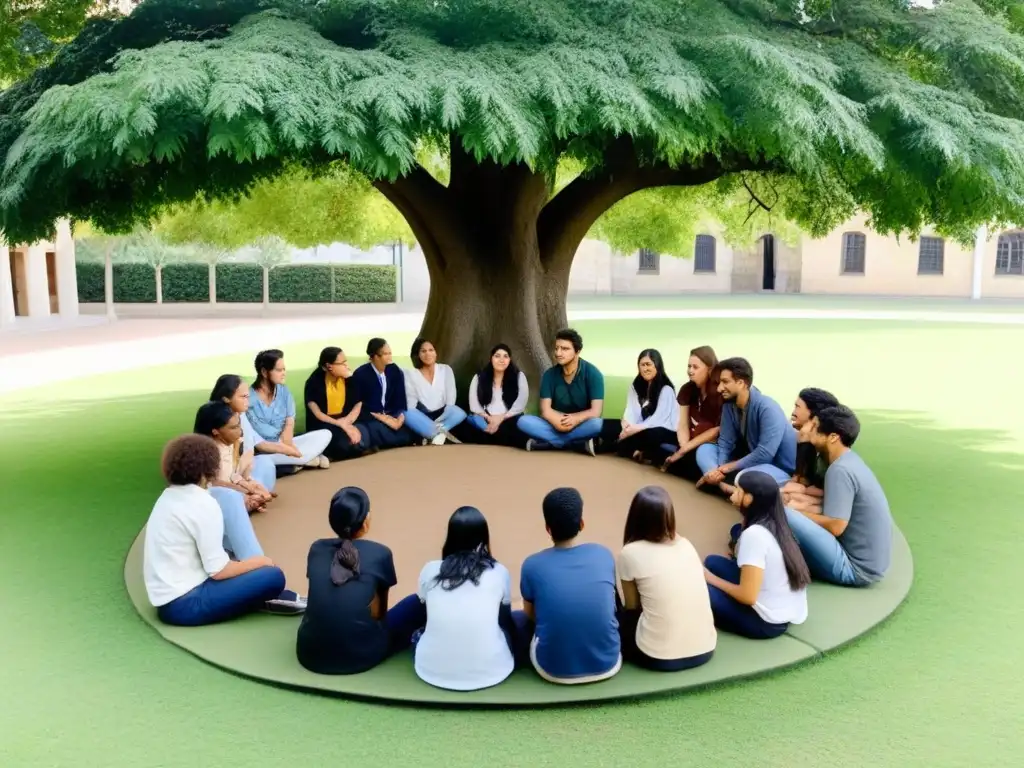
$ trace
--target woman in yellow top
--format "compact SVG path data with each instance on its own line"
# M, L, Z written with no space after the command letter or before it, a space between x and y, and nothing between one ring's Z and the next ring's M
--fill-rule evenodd
M320 354L318 365L305 382L304 395L306 417L305 430L326 429L331 432L331 441L323 453L329 460L334 461L360 456L372 451L366 427L356 423L362 404L354 397L349 397L347 382L352 373L343 350L332 346L323 349Z

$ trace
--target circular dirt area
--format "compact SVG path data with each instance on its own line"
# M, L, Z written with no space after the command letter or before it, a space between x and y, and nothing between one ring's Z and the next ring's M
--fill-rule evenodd
M391 591L392 603L413 592L422 565L439 556L449 516L461 504L479 507L489 520L493 553L512 572L514 601L518 601L519 567L527 555L549 545L540 506L546 492L561 485L579 488L584 500L585 540L602 543L617 553L630 500L638 489L651 483L666 488L674 499L679 533L691 540L702 555L725 551L729 527L740 518L727 501L696 491L691 484L627 460L559 452L533 453L485 446L428 446L394 450L319 470L307 470L278 482L279 497L266 512L253 517L254 527L266 553L286 571L290 588L304 592L306 555L311 541L333 535L327 522L328 499L343 485L364 487L371 499L373 516L370 536L393 549L399 585ZM520 670L495 688L466 693L437 690L416 678L408 652L396 656L372 671L353 676L320 676L304 670L295 659L296 618L259 614L212 627L181 628L162 625L147 600L142 577L142 531L129 553L125 568L126 587L138 611L164 638L216 666L266 682L313 691L384 700L461 705L541 705L642 696L755 675L799 663L852 640L886 618L904 600L912 581L912 560L906 541L897 529L891 570L884 582L869 589L846 589L818 583L811 586L809 621L772 641L751 641L721 632L713 661L696 669L670 674L649 672L626 665L613 679L584 687L548 685L530 670Z

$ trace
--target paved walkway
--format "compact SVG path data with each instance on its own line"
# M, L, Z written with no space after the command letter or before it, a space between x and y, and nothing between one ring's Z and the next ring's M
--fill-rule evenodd
M219 356L244 349L288 346L289 342L364 335L385 335L396 332L415 332L421 323L421 311L296 318L130 319L99 323L92 321L76 327L50 328L43 332L0 335L0 394L85 376ZM944 322L976 324L1024 325L1024 313L905 310L748 309L736 308L710 309L570 309L568 314L571 321L605 320L721 318Z

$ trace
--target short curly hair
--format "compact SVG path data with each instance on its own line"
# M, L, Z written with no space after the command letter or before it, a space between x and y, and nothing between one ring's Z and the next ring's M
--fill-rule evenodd
M213 438L204 435L190 434L172 439L164 448L161 464L163 476L169 485L200 485L204 480L208 481L217 477L219 472L221 459L219 450Z

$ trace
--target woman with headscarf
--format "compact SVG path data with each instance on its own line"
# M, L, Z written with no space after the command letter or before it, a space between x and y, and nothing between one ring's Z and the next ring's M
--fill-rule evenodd
M343 487L331 498L329 510L329 522L337 538L318 540L311 545L307 561L308 593L306 612L298 631L296 651L299 662L308 670L322 674L354 674L373 668L392 654L409 646L413 632L425 624L426 612L417 595L410 595L388 611L388 592L397 582L392 552L384 545L367 539L371 521L370 501L365 491L356 487Z

